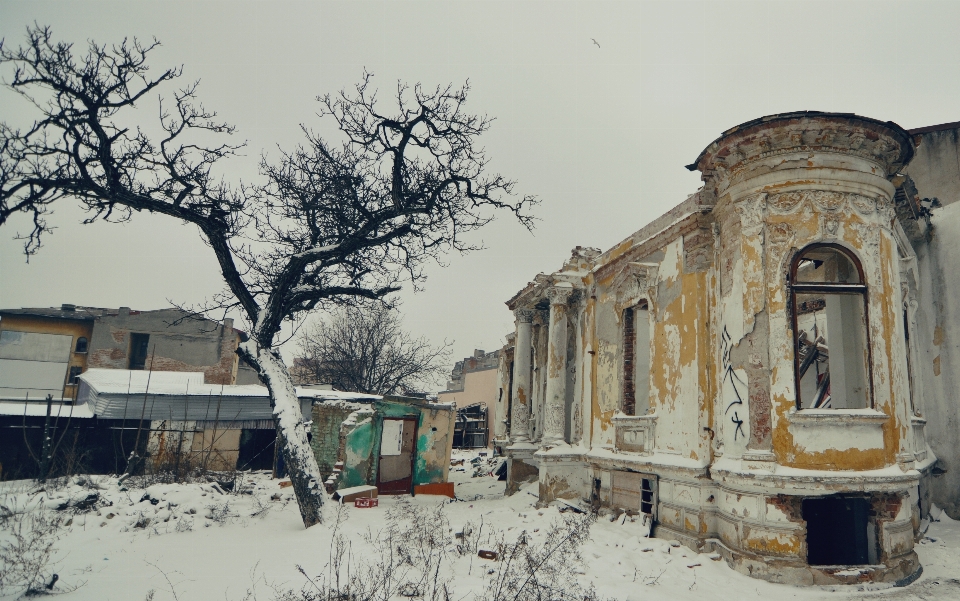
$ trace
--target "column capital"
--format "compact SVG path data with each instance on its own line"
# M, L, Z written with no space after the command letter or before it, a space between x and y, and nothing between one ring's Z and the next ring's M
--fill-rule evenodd
M514 312L516 319L519 323L531 323L533 319L535 311L534 309L526 308L517 308Z
M574 290L571 285L565 286L554 286L546 289L545 293L550 302L551 305L562 305L567 303Z

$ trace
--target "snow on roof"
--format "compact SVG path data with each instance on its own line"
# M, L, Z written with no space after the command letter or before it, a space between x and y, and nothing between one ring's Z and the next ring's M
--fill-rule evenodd
M15 416L42 417L46 416L47 403L43 402L14 402L0 401L0 416ZM87 419L94 417L92 409L89 405L75 405L53 402L51 410L51 417Z
M105 369L93 368L81 374L79 378L92 388L96 394L140 394L190 396L246 396L265 397L269 396L267 388L261 385L233 385L205 384L203 372L176 372Z
M298 387L296 389L297 396L301 398L311 398L322 401L333 400L362 400L371 401L380 400L384 397L378 395L332 390L322 390Z
M97 395L126 394L137 394L189 396L220 396L269 397L268 389L261 385L233 385L205 384L203 372L174 372L92 368L79 376ZM320 401L374 401L384 398L380 395L296 387L298 398Z

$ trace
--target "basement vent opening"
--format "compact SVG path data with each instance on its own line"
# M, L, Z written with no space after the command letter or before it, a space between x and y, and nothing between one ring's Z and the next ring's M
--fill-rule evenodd
M803 499L802 504L803 519L807 522L807 560L809 565L831 566L838 565L863 565L874 564L877 560L875 527L869 521L869 500L861 497L825 497Z

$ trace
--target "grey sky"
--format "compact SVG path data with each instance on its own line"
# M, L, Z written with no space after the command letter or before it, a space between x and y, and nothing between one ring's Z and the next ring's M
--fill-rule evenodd
M734 125L766 114L798 110L853 112L911 128L960 120L960 2L527 2L521 1L359 2L231 2L22 2L0 1L0 33L7 44L20 45L27 23L51 24L59 40L113 42L126 36L157 37L163 44L150 61L156 69L183 63L186 80L201 79L200 99L239 129L238 137L249 141L246 155L224 173L229 179L255 180L257 157L300 142L299 123L317 126L315 95L353 85L367 68L384 94L399 80L434 85L471 79L470 109L498 118L484 141L494 169L518 181L518 192L541 197L538 228L532 236L505 215L478 234L488 249L463 257L455 254L430 269L423 293L402 293L406 327L435 341L455 340L454 357L499 347L514 324L503 302L539 272L556 270L576 245L610 247L698 189L699 176L684 169L714 137ZM76 304L144 309L199 302L221 288L215 261L195 230L165 218L137 214L129 225L78 225L83 213L64 204L50 221L59 228L27 265L12 234L26 223L18 220L0 229L0 307ZM27 114L25 105L5 91L0 94L3 118L19 122Z

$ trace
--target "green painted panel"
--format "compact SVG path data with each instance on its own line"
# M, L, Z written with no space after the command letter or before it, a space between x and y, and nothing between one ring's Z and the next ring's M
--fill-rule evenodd
M345 457L344 466L338 488L347 488L371 483L370 479L373 474L373 460L379 438L378 430L375 421L371 417L359 423L351 432L345 435Z

